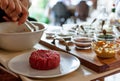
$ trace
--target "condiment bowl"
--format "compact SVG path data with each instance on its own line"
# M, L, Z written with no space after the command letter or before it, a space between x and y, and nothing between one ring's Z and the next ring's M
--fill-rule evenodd
M90 49L91 47L91 43L92 39L88 37L84 37L76 36L72 38L73 43L75 44L76 48L81 49Z
M119 51L119 44L115 43L116 42L104 41L95 41L93 42L92 43L92 48L94 52L95 52L98 57L103 58L111 58L115 57L115 54L116 56L118 49Z

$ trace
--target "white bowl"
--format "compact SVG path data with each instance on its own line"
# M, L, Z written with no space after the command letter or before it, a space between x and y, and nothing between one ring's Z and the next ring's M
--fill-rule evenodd
M91 38L87 37L83 37L77 36L72 39L72 40L76 47L80 49L90 49L91 45L91 40L92 42Z
M33 46L39 42L44 31L46 29L44 25L40 23L36 22L32 22L39 27L39 30L32 32L29 31L25 24L23 24L19 26L15 23L11 22L3 22L5 23L0 23L0 48L11 51L19 51L33 48Z

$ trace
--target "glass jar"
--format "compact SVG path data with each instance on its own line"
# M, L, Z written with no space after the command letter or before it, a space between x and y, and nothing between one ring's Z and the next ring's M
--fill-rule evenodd
M116 5L116 14L119 25L120 23L120 0L119 0Z

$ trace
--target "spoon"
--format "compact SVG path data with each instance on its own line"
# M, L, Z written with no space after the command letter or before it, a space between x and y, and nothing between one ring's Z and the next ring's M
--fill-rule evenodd
M70 51L71 50L68 45L68 41L67 43L64 39L60 38L54 38L52 42L51 42L54 46L55 44L55 40L59 40L60 42L60 40L64 42L65 43L66 51Z
M105 29L103 29L103 32L102 30L104 37L105 35L105 40L107 40L106 33L107 33Z
M90 25L91 25L98 19L95 18L91 23Z
M51 43L55 45L55 41L56 39L55 37Z
M57 40L61 41L60 40L64 42L66 51L70 51L71 50L68 45L68 43L69 42L65 41L65 39L61 38Z
M120 27L118 26L116 27L119 32L120 32Z
M103 27L105 23L105 21L103 19L101 26L102 26L102 31L103 29Z
M31 32L33 32L39 30L39 27L35 25L28 20L26 20L25 24Z
M34 29L31 27L29 25L26 21L25 24L29 30L29 31L34 32Z
M82 30L83 30L85 34L87 33L84 28L82 24L81 26L80 26Z

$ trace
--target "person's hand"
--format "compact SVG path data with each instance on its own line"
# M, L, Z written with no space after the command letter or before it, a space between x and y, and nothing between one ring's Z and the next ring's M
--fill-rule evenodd
M0 6L2 10L4 10L7 16L4 16L4 19L8 21L12 21L16 22L17 20L18 24L21 24L25 22L28 16L28 6L25 6L25 4L24 5L21 0L0 0ZM28 4L26 4L26 5L30 5Z

